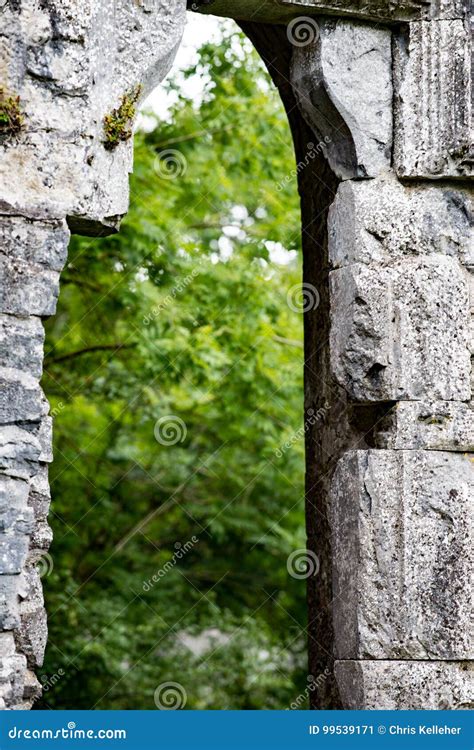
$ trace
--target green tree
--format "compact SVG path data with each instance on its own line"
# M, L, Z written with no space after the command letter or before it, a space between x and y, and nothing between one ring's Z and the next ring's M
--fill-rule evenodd
M285 708L306 685L305 582L288 575L287 557L304 543L303 502L303 440L296 438L302 419L302 316L287 304L287 294L300 281L299 216L291 140L283 108L250 44L232 29L218 46L207 44L200 50L198 66L184 72L205 80L203 99L197 104L179 92L169 120L156 120L153 131L136 135L130 211L119 234L101 240L73 237L56 317L48 322L44 386L55 414L55 461L51 470L54 571L44 582L51 632L42 681L57 673L62 677L45 694L42 708L154 709L156 687L173 680L185 688L188 708Z

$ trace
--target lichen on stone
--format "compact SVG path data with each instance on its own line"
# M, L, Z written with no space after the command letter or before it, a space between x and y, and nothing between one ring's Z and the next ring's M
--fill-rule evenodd
M128 141L132 136L133 132L133 123L136 113L136 105L142 90L142 86L138 85L126 94L122 96L120 105L104 118L104 128L105 136L104 145L107 150L112 150L116 148L120 142Z
M9 94L3 86L0 86L0 141L4 141L8 137L16 135L22 130L24 119L20 106L20 97Z

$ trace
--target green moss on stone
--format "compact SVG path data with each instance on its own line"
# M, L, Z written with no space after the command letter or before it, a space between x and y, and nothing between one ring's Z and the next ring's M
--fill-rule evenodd
M10 95L3 86L0 86L0 139L3 140L20 132L23 126L24 118L21 112L19 96Z
M105 136L104 145L107 150L114 150L121 142L129 140L132 136L133 121L136 114L136 104L138 100L142 89L141 85L139 85L122 97L120 105L104 118L104 126Z

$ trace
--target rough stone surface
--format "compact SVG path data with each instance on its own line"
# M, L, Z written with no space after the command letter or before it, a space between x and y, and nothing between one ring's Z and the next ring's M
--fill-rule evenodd
M12 315L0 315L0 368L18 369L40 379L42 373L43 357L44 329L40 319L32 316L27 318L19 318Z
M0 368L0 424L11 424L17 422L39 422L43 416L47 414L48 406L37 379L30 375L19 370L8 368Z
M1 575L0 578L0 626L3 631L11 631L20 626L20 621L18 595L18 576ZM1 655L4 655L3 650L6 644L10 644L10 640L7 640L7 637L11 638L11 653L14 653L15 646L12 632L2 632L0 635L2 639L0 642Z
M37 438L27 431L13 425L8 425L0 432L0 473L7 474L11 476L27 479L37 471L37 463L39 459L41 451L41 446Z
M466 277L457 261L450 257L428 256L395 261L389 265L356 263L331 272L330 281L332 313L331 342L331 367L336 380L355 399L361 401L390 401L404 399L468 400L470 396L470 362L468 317L469 301Z
M14 708L21 703L23 697L25 680L26 664L26 658L22 655L15 654L0 658L0 698L4 700L5 707Z
M389 167L392 142L391 36L389 30L356 25L343 21L322 21L314 43L294 47L291 76L292 83L302 114L316 135L335 174L342 179L375 176Z
M469 580L473 562L473 522L474 474L470 458L460 454L432 451L373 451L350 451L339 462L333 479L331 518L334 580L334 611L337 659L471 659L473 648L470 620L472 596Z
M349 661L336 661L335 672L345 707L354 710L368 709L373 710L465 710L473 708L474 682L474 669L472 663L460 661L455 662L437 661L426 662L420 661Z
M0 623L11 649L0 664L0 708L28 709L41 690L32 670L42 664L47 632L40 573L49 572L51 531L46 520L50 502L46 464L52 460L52 422L40 384L44 335L41 319L54 314L59 291L59 276L67 258L70 230L93 235L105 235L116 230L128 206L128 175L132 167L132 139L125 139L107 149L104 118L113 114L124 98L141 100L167 73L182 35L185 19L185 0L156 0L152 3L126 0L69 0L47 3L34 0L1 3L0 66L2 83L7 95L18 96L24 123L19 133L1 136L0 147L3 171L10 176L0 187L0 426Z
M436 178L447 177L464 177L473 175L474 155L472 136L471 30L469 24L459 20L430 21L409 24L407 34L399 37L395 57L395 126L394 155L396 170L399 176Z
M47 638L46 615L41 583L40 572L49 570L41 566L27 566L20 590L20 602L19 607L20 625L16 632L16 638L22 653L26 655L29 667L34 668L42 665Z
M465 265L474 265L474 223L472 219L472 192L460 189L456 190L451 186L434 187L423 185L403 185L395 179L394 174L388 174L376 180L358 181L347 181L340 184L335 200L331 207L328 220L329 240L329 256L332 267L336 268L359 262L367 264L386 263L414 255L448 255L458 259Z
M410 402L400 400L377 428L376 441L376 448L416 450L420 449L469 452L474 452L474 410L471 403L440 401L428 402L416 401Z
M128 204L128 174L132 167L132 141L123 142L112 152L104 148L103 118L120 105L121 97L142 84L142 98L165 76L171 64L181 37L185 20L185 0L158 0L145 8L143 3L124 0L85 0L80 5L72 0L47 5L31 0L22 0L22 4L10 3L2 10L2 79L10 91L20 96L26 126L17 141L7 140L3 145L2 163L10 178L0 193L0 199L10 212L37 218L71 216L71 223L88 231L108 233L116 228L119 216L126 212Z

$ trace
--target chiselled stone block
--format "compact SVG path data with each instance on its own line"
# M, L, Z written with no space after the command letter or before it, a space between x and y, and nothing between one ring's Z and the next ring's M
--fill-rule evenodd
M460 20L443 20L410 23L406 35L399 37L395 49L394 67L395 101L395 125L394 156L396 171L399 176L433 178L473 176L474 154L472 139L471 83L471 33L469 25Z
M346 181L340 184L328 217L328 238L330 262L333 267L341 267L357 262L369 264L377 262L383 263L413 255L428 255L441 254L459 258L460 262L467 265L474 264L474 223L472 219L472 195L469 191L450 187L403 185L390 173L376 180L358 181Z
M452 258L440 256L405 259L386 266L358 263L330 272L330 285L332 321L330 339L332 372L339 384L345 388L351 398L364 402L405 399L468 400L470 396L470 359L468 347L468 296L466 276L458 262Z
M441 401L426 402L420 401L399 401L393 408L382 422L376 429L376 447L392 449L421 449L469 452L474 452L474 410L472 404L459 402Z
M390 166L392 134L391 36L389 30L356 25L343 21L322 21L315 40L309 44L294 47L291 71L291 82L302 114L320 142L330 165L336 175L343 179L376 176Z
M40 318L36 317L20 318L10 315L0 315L0 367L14 368L30 374L37 378L41 377L42 371L44 330Z
M460 661L433 661L429 662L417 661L348 661L335 662L335 674L343 703L345 709L360 710L466 710L474 707L474 667L472 663Z
M474 557L473 521L474 475L470 458L462 454L433 451L413 451L369 450L348 452L339 460L333 479L331 493L331 524L333 561L334 627L336 639L336 657L342 659L465 659L472 657L471 602L471 574Z

